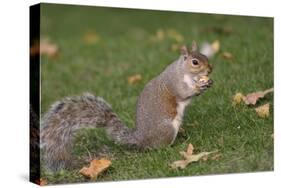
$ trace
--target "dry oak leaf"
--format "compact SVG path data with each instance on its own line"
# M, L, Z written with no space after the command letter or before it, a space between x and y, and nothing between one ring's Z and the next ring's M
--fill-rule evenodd
M257 111L258 116L262 118L266 118L269 117L269 107L270 107L269 103L266 104L259 107L255 108L256 113Z
M129 84L132 85L142 80L142 76L139 74L134 74L136 75L132 75L127 78L129 79L127 79Z
M194 149L192 144L189 144L186 152L182 151L179 153L186 159L182 160L179 160L174 162L170 165L172 169L180 168L183 169L189 164L193 162L199 161L201 159L205 158L205 160L207 159L206 157L211 154L217 152L217 149L216 151L208 152L202 152L198 154L194 154L193 156L193 149Z
M106 159L95 159L93 160L92 160L89 167L84 167L78 172L80 173L84 176L93 179L91 180L96 180L99 174L100 174L107 169L108 169L111 164L111 161Z
M273 92L273 88L269 88L271 89L268 89L264 91L260 91L252 93L249 94L244 97L243 99L246 105L255 105L257 101L261 98L262 98L269 93Z

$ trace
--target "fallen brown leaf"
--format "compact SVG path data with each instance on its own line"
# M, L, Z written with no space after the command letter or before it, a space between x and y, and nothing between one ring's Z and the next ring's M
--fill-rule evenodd
M128 78L128 82L131 86L132 85L140 81L141 81L142 77L140 74L134 74L136 75L129 76Z
M172 169L180 168L182 169L186 167L189 164L193 162L199 161L201 159L205 158L205 160L207 160L207 156L213 153L215 153L218 151L206 152L202 152L198 154L193 155L193 149L194 149L192 144L189 144L186 152L182 151L179 153L186 159L184 160L179 160L174 162L170 165Z
M269 103L266 104L256 108L255 109L259 117L264 118L270 117L269 116L269 107L270 107Z
M269 88L271 89L268 89L264 91L262 91L251 93L245 96L243 99L245 103L245 104L250 105L255 105L258 100L262 98L269 93L273 92L273 88Z
M80 173L84 176L93 179L91 180L96 180L99 174L100 174L107 169L108 169L111 164L111 161L106 159L101 159L99 160L95 159L93 160L92 160L89 167L84 167L78 172Z

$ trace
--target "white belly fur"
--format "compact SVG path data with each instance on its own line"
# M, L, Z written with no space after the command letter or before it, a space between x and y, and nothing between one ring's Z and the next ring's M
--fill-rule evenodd
M190 76L188 75L184 75L183 82L190 88L194 88L194 82Z
M172 121L172 125L175 131L174 132L174 137L171 144L173 143L176 137L180 126L182 122L182 119L184 115L185 108L191 101L190 99L185 101L179 102L177 104L177 114L173 120Z

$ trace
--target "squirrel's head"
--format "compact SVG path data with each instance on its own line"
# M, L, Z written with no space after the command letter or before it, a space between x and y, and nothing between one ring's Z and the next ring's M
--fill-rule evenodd
M185 72L193 77L198 76L207 76L211 73L212 69L212 67L208 62L208 58L204 55L197 51L197 45L194 41L192 44L192 49L190 50L185 46L184 45L181 49L181 57L184 71Z

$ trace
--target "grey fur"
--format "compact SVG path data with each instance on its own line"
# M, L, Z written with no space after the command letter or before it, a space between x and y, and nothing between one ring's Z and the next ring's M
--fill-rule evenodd
M177 131L173 126L173 120L178 112L177 107L180 102L190 102L191 98L201 93L207 88L206 85L199 85L196 81L192 85L188 85L182 80L186 74L193 80L197 77L210 73L210 68L205 59L195 52L191 52L188 56L185 54L181 55L178 60L169 65L163 72L148 83L143 90L138 99L136 110L136 128L130 129L124 125L113 111L110 105L101 98L92 95L88 93L78 97L66 98L52 105L50 109L44 116L42 120L41 133L41 146L43 150L43 159L48 169L54 171L71 166L71 162L72 158L70 154L72 149L73 137L74 132L81 128L94 128L101 127L105 128L107 133L111 139L120 144L124 145L133 146L139 148L155 148L173 144ZM203 61L205 68L199 72L191 72L187 66L195 56Z

